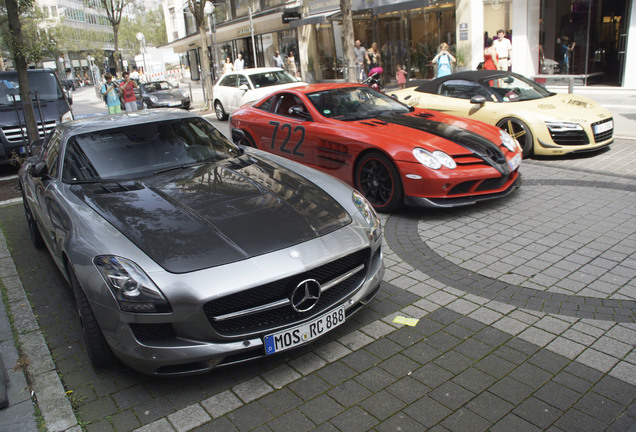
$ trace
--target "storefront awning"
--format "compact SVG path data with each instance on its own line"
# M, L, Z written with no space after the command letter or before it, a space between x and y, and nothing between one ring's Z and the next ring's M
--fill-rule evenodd
M328 18L336 14L340 13L339 9L334 11L331 11L320 14L311 15L311 16L290 22L289 24L291 28L295 28L300 27L305 25L320 24L326 23Z

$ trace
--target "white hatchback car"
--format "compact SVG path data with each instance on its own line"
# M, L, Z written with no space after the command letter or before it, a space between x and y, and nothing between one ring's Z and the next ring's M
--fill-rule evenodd
M214 86L213 92L214 107L218 120L226 120L229 114L245 103L252 102L257 100L279 89L306 85L307 83L300 81L282 69L278 68L250 68L223 75Z

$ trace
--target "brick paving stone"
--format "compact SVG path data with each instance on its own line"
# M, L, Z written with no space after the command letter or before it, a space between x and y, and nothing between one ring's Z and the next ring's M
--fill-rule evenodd
M487 431L491 427L491 423L473 412L466 409L460 408L454 412L442 422L442 425L452 432L470 432Z
M408 404L418 399L422 395L428 392L429 388L410 376L407 376L392 384L386 388L387 391L401 400Z
M473 393L452 382L447 382L428 393L428 395L432 398L453 410L455 410L463 405L475 396Z
M625 409L624 405L615 402L603 396L593 392L589 392L582 397L573 407L604 423L610 423L622 413Z
M411 376L430 388L435 388L452 378L454 374L431 362L427 362L411 374Z
M360 403L359 404L365 411L382 421L404 408L407 404L385 390L378 391Z
M289 389L284 388L280 390L262 397L258 402L274 416L277 416L300 405L303 401Z
M213 396L202 401L201 404L206 411L214 418L217 418L243 405L243 402L233 393L228 390Z
M192 405L176 412L172 414L168 415L168 420L178 432L184 432L208 422L211 418L200 405Z
M328 365L321 369L317 372L318 376L328 383L332 385L337 385L348 380L356 375L356 371L351 368L342 362L335 362Z
M561 410L565 411L575 403L581 396L581 394L576 392L553 381L550 381L543 386L534 393L535 397Z
M582 412L575 410L569 410L554 424L565 432L589 432L602 431L606 429L607 425L593 418Z
M422 429L422 425L418 423L407 415L403 413L398 413L381 423L377 425L374 429L374 431L381 432L397 431L410 432L420 432Z
M452 413L450 409L431 398L427 396L425 396L412 403L406 408L404 410L408 415L426 428L431 428Z
M597 393L606 397L612 400L623 404L627 401L632 401L636 396L636 387L619 380L610 376L605 376L596 384L593 390Z
M351 380L340 384L326 393L343 406L348 407L352 406L371 395L371 392L355 381Z
M290 384L288 388L295 392L298 396L304 400L308 400L329 390L331 386L317 375L310 375Z
M489 391L507 401L516 405L527 398L534 390L533 388L507 376L497 381L493 386L489 387Z
M561 411L542 401L533 397L530 397L517 406L513 411L518 416L535 425L543 430L547 429L552 424L563 414Z
M475 413L492 423L496 423L514 408L514 405L487 391L469 401L466 407Z
M504 376L510 372L515 366L515 364L496 355L490 354L475 364L475 367L488 374L496 378L500 378Z
M491 432L508 432L512 431L519 432L538 432L542 430L523 419L513 414L510 414L501 420L490 429Z
M256 427L272 419L272 416L263 406L256 402L251 402L238 408L227 415L232 424L240 431L247 431Z
M274 432L306 432L314 430L315 424L297 410L293 410L269 422L268 427Z
M335 416L344 410L345 408L328 395L322 395L306 402L298 407L299 411L301 412L316 424L321 424ZM381 402L386 403L386 399ZM366 408L362 403L361 405L366 409Z
M354 406L333 418L330 422L342 431L353 432L366 432L378 424L378 421L372 416L358 407Z

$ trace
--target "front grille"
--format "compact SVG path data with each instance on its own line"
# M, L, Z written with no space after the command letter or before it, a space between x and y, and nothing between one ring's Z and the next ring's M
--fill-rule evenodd
M139 324L131 323L130 327L136 339L141 343L155 341L172 339L176 337L176 333L173 327L170 323L154 324Z
M364 280L370 259L370 249L364 249L319 267L300 274L253 288L212 301L204 305L203 310L213 329L221 336L235 336L263 332L316 316L342 301L354 292ZM322 285L339 277L361 265L365 267L322 293L318 302L310 312L303 313L297 312L288 304L284 306L264 311L256 312L238 317L221 320L213 319L220 316L262 306L289 298L292 292L299 282L308 279L315 279Z
M23 142L23 136L26 140L27 136L26 126L21 127L3 127L2 130L3 133L8 142L12 144L19 144ZM51 121L49 122L45 122L44 126L40 123L37 124L40 138L44 138L50 131L54 129L56 125L56 121Z
M494 190L498 189L504 186L507 181L509 180L509 176L501 176L503 177L493 178L487 179L481 182L476 189L476 192L480 192Z
M468 181L460 183L452 188L448 193L448 195L457 195L462 194L469 193L471 189L476 182L477 181Z
M550 134L554 142L559 145L584 145L589 144L589 140L587 134L582 130L574 130L570 131L558 131L556 132L550 131Z
M610 129L604 132L594 134L594 139L596 143L602 142L612 138L613 134L613 128ZM592 124L592 131L594 131L595 127L596 126L609 122L613 120L612 118L601 121Z

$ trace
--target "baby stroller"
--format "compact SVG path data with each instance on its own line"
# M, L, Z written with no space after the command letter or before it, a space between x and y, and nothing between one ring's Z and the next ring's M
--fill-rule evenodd
M381 75L383 72L383 67L375 67L370 70L367 78L363 82L363 84L367 85L376 90L381 92L385 92L384 91L381 84Z

